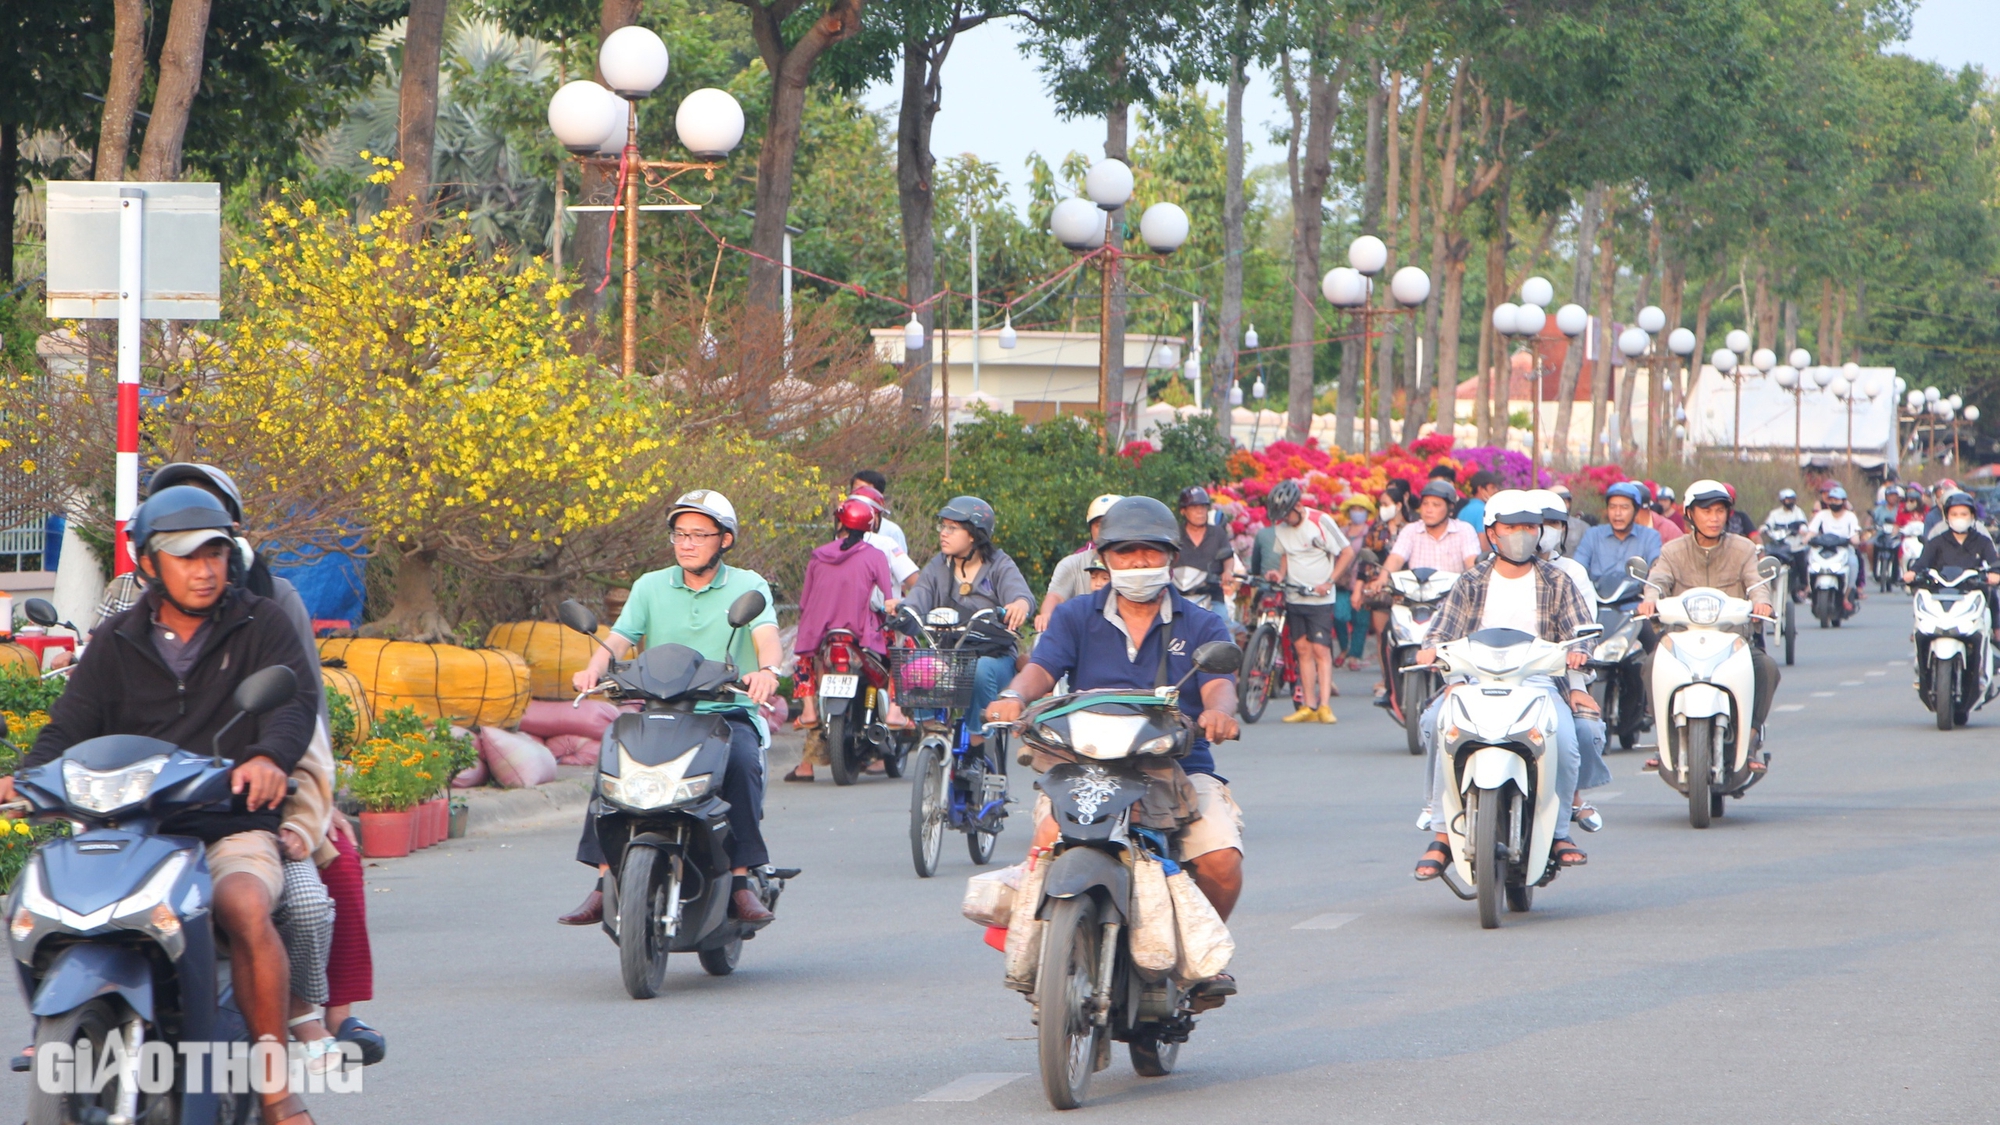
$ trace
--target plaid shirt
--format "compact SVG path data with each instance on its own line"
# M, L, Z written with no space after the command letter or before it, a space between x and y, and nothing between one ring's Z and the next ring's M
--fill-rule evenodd
M92 625L93 631L110 618L129 609L137 604L143 593L143 585L135 568L117 576L108 583L98 604L96 621Z
M1580 627L1594 622L1594 618L1572 580L1554 565L1537 558L1531 562L1535 576L1538 634L1544 641L1561 642L1571 639ZM1456 583L1446 597L1432 623L1427 643L1431 648L1444 642L1464 638L1479 629L1491 575L1497 559L1489 557L1480 561Z

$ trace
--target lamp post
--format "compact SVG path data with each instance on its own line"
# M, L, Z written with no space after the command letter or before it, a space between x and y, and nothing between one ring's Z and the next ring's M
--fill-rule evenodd
M1350 266L1331 269L1322 280L1322 295L1332 304L1362 319L1362 388L1360 405L1362 417L1362 454L1366 455L1372 451L1372 424L1374 417L1373 358L1373 325L1377 317L1405 314L1422 305L1429 296L1432 283L1426 271L1409 265L1396 271L1390 282L1391 297L1399 307L1375 308L1372 303L1373 279L1387 266L1388 247L1374 235L1362 235L1351 242L1348 252Z
M1548 317L1543 306L1553 298L1553 286L1543 278L1531 277L1524 282L1521 292L1522 303L1504 302L1494 309L1492 326L1499 335L1517 340L1535 338L1546 325ZM1543 364L1540 351L1531 344L1531 367L1529 475L1530 487L1539 485L1539 413ZM1511 357L1507 363L1506 386L1511 386ZM1501 401L1509 401L1504 393Z
M1738 356L1735 350L1725 347L1716 350L1710 358L1710 363L1721 376L1736 382L1736 398L1735 421L1732 427L1732 440L1735 456L1740 457L1741 448L1740 435L1740 416L1741 412L1740 381L1736 379Z
M572 211L622 211L625 216L622 347L622 369L629 376L637 370L637 217L642 210L698 211L701 205L689 203L666 185L686 172L701 171L712 181L719 162L741 142L745 117L737 101L723 89L699 88L680 102L675 119L677 136L695 162L642 160L638 148L638 102L650 96L668 76L668 49L656 33L634 24L606 36L599 53L599 68L611 89L589 81L569 82L552 97L546 114L552 133L584 165L617 172L615 201L568 207ZM649 187L664 190L675 203L641 205L641 180ZM607 151L623 126L626 141L614 159Z

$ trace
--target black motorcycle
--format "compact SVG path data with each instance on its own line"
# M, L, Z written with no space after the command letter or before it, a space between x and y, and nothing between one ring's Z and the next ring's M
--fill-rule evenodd
M1603 632L1589 651L1589 668L1596 676L1590 690L1598 704L1608 736L1616 735L1622 749L1629 751L1637 747L1640 734L1653 726L1648 710L1648 693L1642 672L1645 653L1641 633L1643 621L1633 614L1644 592L1641 582L1623 573L1611 573L1596 583L1599 600L1598 622Z
M79 742L59 758L19 773L16 789L31 821L72 823L74 834L45 842L28 862L7 901L11 949L35 1028L38 1080L29 1091L27 1119L32 1125L109 1122L240 1125L252 1119L259 1099L249 1091L216 1093L225 1066L209 1054L180 1052L181 1043L249 1045L247 1028L234 997L226 960L218 961L212 914L213 888L202 841L161 831L177 815L207 809L245 808L231 790L232 762L141 735L108 735ZM282 664L250 675L233 697L240 711L215 739L243 718L274 710L297 697L298 677ZM92 1091L78 1057L98 1060L118 1051L129 1061L105 1087ZM170 1062L141 1067L154 1043L171 1048ZM72 1093L54 1078L65 1059L75 1068Z
M1080 1106L1093 1073L1108 1066L1111 1040L1127 1041L1135 1072L1158 1077L1173 1071L1179 1049L1194 1029L1194 995L1168 974L1142 972L1130 954L1134 850L1141 847L1164 859L1164 838L1136 824L1135 808L1154 783L1141 764L1185 756L1191 743L1191 725L1178 705L1178 687L1154 690L1107 689L1049 698L1026 710L1017 725L1028 747L1061 759L1036 784L1049 798L1060 834L1050 853L1037 917L1046 920L1035 984L1040 1068L1045 1094L1056 1109ZM1196 670L1214 674L1235 673L1243 653L1230 642L1210 642L1192 656Z
M732 884L726 802L720 796L728 763L730 734L724 714L697 712L698 703L733 701L744 690L732 664L708 660L691 647L670 644L653 646L632 659L612 663L600 688L615 698L641 701L641 712L620 714L604 732L589 813L612 872L603 879L603 928L619 947L622 981L633 999L649 999L659 992L670 952L695 952L704 971L720 977L734 972L744 943L769 922L747 923L728 916ZM773 909L787 881L800 871L765 865L750 872L751 886L767 909ZM751 590L732 603L726 619L738 631L761 614L766 604L763 594ZM594 639L598 621L590 610L574 600L562 602L557 615L564 625Z

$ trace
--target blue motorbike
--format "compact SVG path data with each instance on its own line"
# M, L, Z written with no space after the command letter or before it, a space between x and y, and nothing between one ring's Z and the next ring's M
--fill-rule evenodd
M996 619L995 610L981 610L961 624L957 610L945 606L931 610L924 620L906 607L900 610L894 627L920 641L919 647L891 649L890 660L901 708L915 716L924 711L914 760L910 831L913 863L920 878L936 874L946 828L965 833L971 861L982 866L991 861L1008 804L1005 735L988 735L983 746L972 745L971 736L980 725L968 718L979 654L965 645L981 621Z

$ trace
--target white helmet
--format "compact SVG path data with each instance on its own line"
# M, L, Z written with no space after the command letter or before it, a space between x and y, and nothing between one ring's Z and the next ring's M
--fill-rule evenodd
M1506 489L1496 493L1486 502L1485 519L1487 527L1492 527L1504 517L1511 523L1530 523L1539 524L1543 522L1542 511L1543 505L1533 499L1532 494L1524 490Z
M1567 519L1568 509L1566 501L1557 493L1550 489L1528 489L1525 494L1531 506L1537 506L1542 509L1544 522L1549 522Z
M666 519L670 532L679 515L690 512L702 514L714 520L720 528L734 536L740 534L736 511L727 497L715 490L698 489L683 494L676 500Z
M1123 496L1116 494L1105 494L1097 497L1088 505L1086 523L1102 518Z

